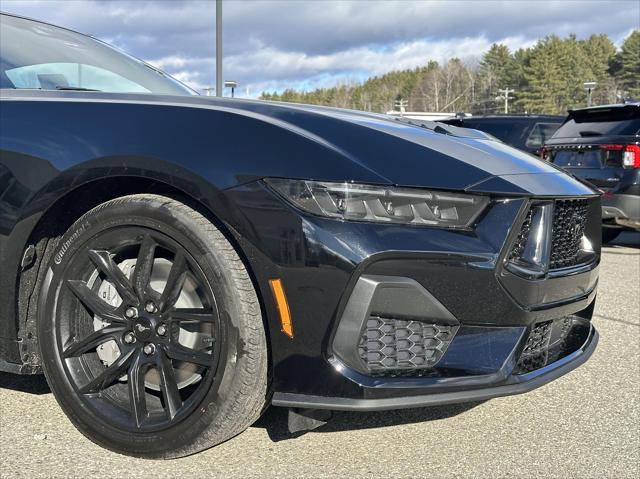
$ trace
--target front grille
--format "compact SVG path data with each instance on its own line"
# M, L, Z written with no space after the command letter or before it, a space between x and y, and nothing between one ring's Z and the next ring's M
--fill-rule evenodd
M515 375L524 374L539 369L547 365L550 361L550 345L553 329L557 327L555 335L559 344L566 339L570 331L572 323L572 317L568 316L559 319L541 322L534 325L529 334L527 341L514 371Z
M586 224L588 205L587 199L577 199L575 200L557 200L554 205L554 210L552 240L550 265L550 269L557 269L566 267L575 266L578 262L579 255L582 245L582 238L584 234Z
M582 245L582 239L585 232L589 205L587 199L570 199L568 200L558 200L554 201L549 264L549 269L554 270L578 265L580 261ZM522 257L530 237L533 213L533 208L530 208L522 224L519 232L508 256L508 260L517 262Z
M522 225L513 247L511 251L509 256L509 260L515 260L519 259L523 255L529 236L532 221L533 211L532 209L529 209L528 213Z
M405 320L375 316L370 316L367 321L361 336L358 349L359 355L371 373L393 375L397 374L416 373L433 368L443 356L458 330L459 325L449 325L435 324L421 321Z

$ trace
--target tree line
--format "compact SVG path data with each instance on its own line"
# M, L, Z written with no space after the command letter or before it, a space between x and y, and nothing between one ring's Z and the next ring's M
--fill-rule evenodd
M408 111L459 112L482 114L503 112L504 102L499 90L510 89L509 113L552 114L565 114L567 109L586 106L587 94L583 82L594 81L598 84L592 94L593 105L616 103L629 99L640 99L640 30L634 30L624 41L619 51L606 34L595 34L584 40L578 40L574 34L564 38L553 35L540 40L532 47L511 51L505 44L493 44L481 58L462 60L454 57L444 64L433 61L412 70L395 71L369 79L362 83L343 83L331 88L322 88L311 91L285 90L281 93L262 93L262 99L279 101L309 103L377 112L385 112L393 109L402 98Z

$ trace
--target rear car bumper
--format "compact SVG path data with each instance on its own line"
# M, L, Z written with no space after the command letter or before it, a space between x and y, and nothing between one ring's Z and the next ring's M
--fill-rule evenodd
M621 226L636 229L640 229L640 195L628 194L609 194L602 197L602 216L604 225L609 226Z

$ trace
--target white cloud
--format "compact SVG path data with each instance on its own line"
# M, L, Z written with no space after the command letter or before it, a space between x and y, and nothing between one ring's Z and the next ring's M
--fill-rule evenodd
M225 78L237 80L243 90L248 85L255 96L263 89L327 86L337 81L358 80L395 69L416 67L430 60L443 61L451 57L476 58L494 42L501 41L514 49L532 44L538 39L551 34L564 35L575 32L581 39L593 33L608 33L618 46L629 31L639 26L640 4L637 0L546 1L526 0L516 1L474 0L420 1L328 1L261 0L257 1L224 1ZM25 15L85 32L110 41L134 55L145 59L198 89L214 84L215 24L215 0L102 0L0 0L0 9Z

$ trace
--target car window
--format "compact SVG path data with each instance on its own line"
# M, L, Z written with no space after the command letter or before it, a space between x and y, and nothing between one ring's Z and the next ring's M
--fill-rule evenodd
M556 132L553 136L555 138L584 138L601 136L632 135L636 135L640 129L640 108L634 107L618 107L612 108L581 112L576 112L576 117L570 117Z
M57 90L74 89L95 90L118 93L148 93L178 95L192 95L196 93L174 79L150 66L93 38L60 28L25 19L2 15L0 19L0 88Z
M526 124L522 122L511 121L504 119L506 120L476 121L464 121L464 127L476 129L487 133L508 144L515 143L523 136L523 132L526 128Z
M561 151L554 152L552 162L557 165L563 167L586 168L600 168L602 164L601 161L601 154L600 150L582 151Z
M4 71L16 88L41 89L51 89L72 87L83 88L114 92L140 92L149 93L148 89L118 74L92 65L68 63L48 63L37 65L31 65Z
M536 123L530 133L526 141L526 146L530 148L539 148L545 143L547 139L551 138L556 131L559 127L561 123Z

